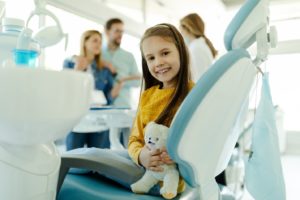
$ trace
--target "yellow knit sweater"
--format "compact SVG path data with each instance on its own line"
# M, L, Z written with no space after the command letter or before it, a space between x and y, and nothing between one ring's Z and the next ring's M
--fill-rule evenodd
M144 91L141 96L140 103L134 124L129 138L128 151L130 156L135 163L139 165L138 158L141 150L145 144L144 139L144 129L147 124L151 121L155 121L160 114L167 105L171 98L175 88L160 89L158 85L150 88ZM184 182L181 178L178 189L178 192L182 192L184 189ZM191 90L195 83L190 82L189 85L189 90Z

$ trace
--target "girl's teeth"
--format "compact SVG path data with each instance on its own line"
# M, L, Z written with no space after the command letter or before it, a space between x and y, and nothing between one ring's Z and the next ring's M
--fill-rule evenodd
M168 69L163 70L159 71L160 74L164 73L168 71Z

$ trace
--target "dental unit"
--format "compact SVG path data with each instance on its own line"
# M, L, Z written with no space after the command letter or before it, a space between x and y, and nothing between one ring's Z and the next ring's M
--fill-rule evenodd
M53 71L44 69L42 66L38 66L36 61L39 55L39 49L59 42L63 36L61 28L57 20L57 26L47 27L38 32L35 36L22 19L2 18L2 27L0 35L0 118L0 199L11 200L54 200L56 195L56 189L61 159L58 151L54 144L55 140L64 136L79 122L80 118L84 116L89 109L91 93L93 86L93 80L91 76L84 73L72 71ZM37 6L39 6L39 1L35 1L37 8L31 16L45 14L55 19L54 15L45 9ZM51 29L51 35L47 32Z

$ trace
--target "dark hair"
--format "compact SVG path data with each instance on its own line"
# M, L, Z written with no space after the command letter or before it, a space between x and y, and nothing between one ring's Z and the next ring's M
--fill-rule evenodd
M214 58L215 58L218 52L217 51L214 47L211 41L206 37L205 32L205 26L204 22L201 17L197 14L196 13L192 13L185 16L185 17L180 20L180 23L181 27L193 35L197 38L202 37L204 38L206 43L209 47Z
M177 78L176 86L173 94L170 101L155 121L159 124L163 124L169 126L172 120L172 119L176 112L178 107L182 102L187 95L189 91L190 72L189 69L189 56L187 48L185 44L182 36L178 30L174 26L170 24L162 23L164 24L159 24L150 28L146 30L141 40L140 47L142 54L142 64L143 76L144 90L152 87L153 86L158 85L162 87L162 83L151 75L147 65L147 63L143 54L142 45L143 41L148 38L154 36L158 36L163 38L174 43L179 53L180 58L180 68L176 78Z
M106 30L110 30L113 24L119 24L119 23L123 24L123 21L121 19L117 18L113 18L109 19L106 23L105 28Z

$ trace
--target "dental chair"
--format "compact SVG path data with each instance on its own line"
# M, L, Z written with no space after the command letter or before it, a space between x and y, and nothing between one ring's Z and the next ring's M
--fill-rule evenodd
M217 185L214 177L226 168L240 132L240 125L248 105L248 99L257 71L257 67L266 57L269 43L267 30L268 20L268 0L248 0L242 7L229 25L225 33L225 45L228 51L225 55L218 59L200 79L181 105L170 127L167 145L167 150L174 161L178 164L178 168L187 185L186 191L179 195L174 199L228 200L235 199L230 192L226 191L226 187ZM133 183L143 175L143 170L135 170L134 163L114 155L113 151L106 150L103 155L73 154L62 155L62 164L58 187L57 200L73 200L80 199L89 200L112 199L132 200L136 199L143 200L164 199L161 197L135 194L104 177L109 171L114 170L109 177L127 176ZM86 175L72 174L66 174L69 168L84 168L96 171L103 175L98 177ZM246 49L255 42L257 43L257 57L252 61Z

